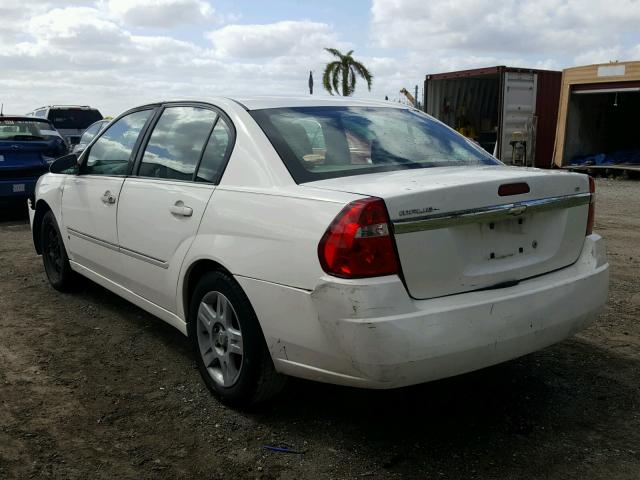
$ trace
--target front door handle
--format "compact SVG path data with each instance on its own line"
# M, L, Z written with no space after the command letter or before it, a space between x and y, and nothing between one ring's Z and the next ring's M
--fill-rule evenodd
M192 208L184 205L183 201L178 201L173 205L169 208L170 212L174 215L188 217L192 216L193 212Z
M116 202L116 195L112 194L108 189L103 195L101 198L102 202L106 204L115 204Z

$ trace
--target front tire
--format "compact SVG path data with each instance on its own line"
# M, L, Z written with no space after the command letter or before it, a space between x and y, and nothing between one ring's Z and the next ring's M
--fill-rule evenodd
M189 334L199 370L206 385L223 402L234 406L245 407L265 401L277 394L283 388L286 378L276 372L257 318L249 301L240 286L231 276L221 272L209 272L204 275L197 285L192 297L189 310Z
M65 246L54 215L52 211L47 211L43 217L41 228L41 248L44 266L47 277L52 287L61 292L68 292L73 287L74 279L74 273L70 266Z

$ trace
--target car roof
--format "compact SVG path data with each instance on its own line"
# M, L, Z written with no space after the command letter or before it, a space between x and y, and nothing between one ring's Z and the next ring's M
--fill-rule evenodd
M98 110L97 108L85 105L46 105L48 106L43 106L35 108L34 111L36 110L47 109L73 109L94 110Z
M382 100L378 100L324 96L309 96L238 96L231 99L241 104L248 110L254 110L272 108L304 107L327 106L349 106L372 107L386 107L407 108L400 104Z
M214 105L226 104L230 101L240 105L247 110L256 110L272 108L290 108L294 107L339 106L378 107L385 107L407 109L406 105L388 101L353 98L334 97L328 96L247 96L221 97L191 97L157 101L138 106L135 108L171 103L188 103L193 102L210 103Z

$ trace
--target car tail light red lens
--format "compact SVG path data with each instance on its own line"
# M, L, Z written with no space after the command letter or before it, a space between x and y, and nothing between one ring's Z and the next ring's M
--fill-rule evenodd
M589 205L588 216L586 231L586 235L589 235L593 233L593 230L595 218L595 181L593 177L589 177L589 187L591 195L590 201Z
M384 202L378 197L351 202L336 217L323 236L318 246L318 252L320 263L324 271L331 275L344 278L357 278L379 276L395 274L399 272L397 256L394 248L389 219Z

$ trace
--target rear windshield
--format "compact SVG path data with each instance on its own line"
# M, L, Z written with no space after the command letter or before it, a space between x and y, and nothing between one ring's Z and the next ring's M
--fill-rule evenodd
M79 129L83 130L95 122L103 118L99 111L95 109L80 109L76 108L62 109L57 108L49 110L48 119L54 124L57 129Z
M298 184L321 179L404 169L450 166L497 165L499 161L469 140L422 113L412 110L387 107L302 107L298 108L265 109L250 112L266 134Z
M4 119L0 118L0 140L20 140L24 141L33 140L42 140L52 136L57 136L57 134L51 125L45 121L13 119Z

